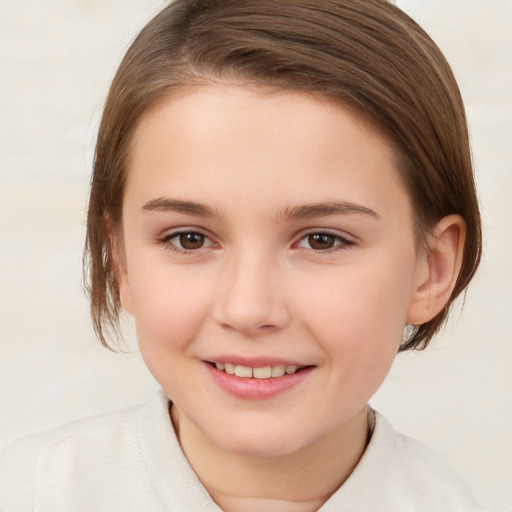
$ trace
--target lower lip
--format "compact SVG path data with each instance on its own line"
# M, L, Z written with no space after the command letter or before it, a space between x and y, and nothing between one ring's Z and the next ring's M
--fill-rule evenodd
M301 370L296 373L267 379L245 378L231 375L217 369L209 363L204 362L213 379L221 388L233 396L247 400L261 400L270 398L282 393L298 385L308 377L314 369L314 367L308 367Z

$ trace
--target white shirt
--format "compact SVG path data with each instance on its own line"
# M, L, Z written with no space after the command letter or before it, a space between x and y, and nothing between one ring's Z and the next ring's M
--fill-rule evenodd
M182 451L169 418L168 399L160 388L143 404L102 415L78 420L57 429L29 436L13 443L0 454L0 511L5 512L221 512L198 480ZM395 432L383 416L376 412L376 424L371 440L361 460L349 478L318 512L473 512L481 510L467 489L450 468L422 443Z

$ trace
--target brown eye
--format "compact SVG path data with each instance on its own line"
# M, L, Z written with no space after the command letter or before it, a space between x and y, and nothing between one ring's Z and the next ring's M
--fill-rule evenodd
M320 231L307 234L301 239L296 247L308 249L319 252L330 252L330 250L344 249L353 246L355 242L338 234Z
M312 249L317 250L326 250L333 248L338 240L336 236L330 234L322 233L317 234L312 234L308 235L307 240L308 244Z
M186 250L193 250L202 248L205 242L205 236L199 233L182 233L176 237L178 240L180 247Z
M182 231L168 234L158 241L167 250L169 250L179 254L191 254L202 249L215 248L216 244L206 235L195 231Z

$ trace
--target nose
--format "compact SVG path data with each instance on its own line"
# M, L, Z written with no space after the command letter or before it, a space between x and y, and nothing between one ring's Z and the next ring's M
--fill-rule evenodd
M271 256L259 257L255 255L240 255L225 264L217 290L217 298L214 310L215 321L225 329L236 331L248 336L252 336L281 329L289 323L290 315L284 282L284 276L277 262Z

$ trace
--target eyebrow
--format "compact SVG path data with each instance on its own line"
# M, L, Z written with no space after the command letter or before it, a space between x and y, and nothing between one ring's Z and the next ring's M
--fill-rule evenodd
M348 202L328 202L326 203L309 204L293 207L286 207L279 216L284 219L296 219L319 218L334 215L343 215L352 214L369 216L380 220L380 215L376 212L366 207Z
M381 218L375 211L363 206L347 202L327 202L302 205L292 207L288 206L284 208L278 217L282 220L289 219L299 219L318 218L336 215L343 215L352 214L369 216L377 219ZM158 211L163 212L170 211L200 217L219 217L220 215L207 206L196 202L166 198L161 198L154 199L149 201L143 205L142 209L146 211Z
M164 212L169 211L201 217L214 217L218 216L212 209L205 205L195 202L180 200L175 200L167 198L159 198L157 199L151 200L143 205L142 209L148 211L159 211Z

